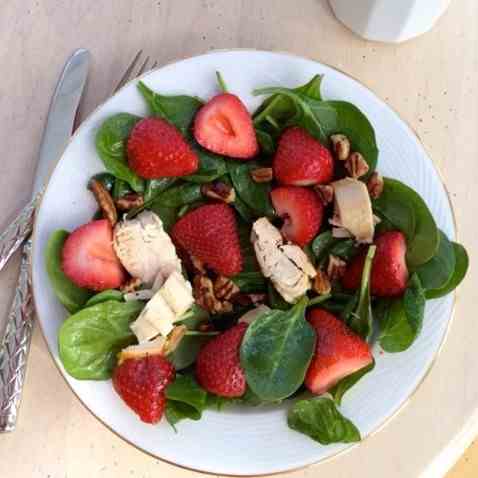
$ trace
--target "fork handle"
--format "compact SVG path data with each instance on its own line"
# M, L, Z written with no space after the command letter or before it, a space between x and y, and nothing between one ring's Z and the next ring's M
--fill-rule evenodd
M32 230L35 210L41 196L40 192L27 204L15 218L0 235L0 270L2 270L12 255L17 250L30 234Z
M17 417L25 375L28 353L31 341L34 315L34 309L30 275L31 253L31 240L28 240L23 247L19 278L15 290L15 294L8 317L7 326L3 342L0 348L0 432L9 432L15 429Z

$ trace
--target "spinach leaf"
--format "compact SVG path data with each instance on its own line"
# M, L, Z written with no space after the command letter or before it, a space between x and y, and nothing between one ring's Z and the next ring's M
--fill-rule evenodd
M109 289L100 292L92 296L84 305L84 307L89 307L98 304L102 302L113 300L119 301L123 301L123 293L118 290L114 289Z
M404 199L402 194L397 194L394 189L385 187L380 197L372 201L373 209L375 213L379 216L382 221L387 221L395 228L404 233L408 242L412 241L415 235L416 221L414 208L412 204Z
M371 245L369 248L366 256L362 273L361 284L357 306L355 310L348 318L347 322L351 329L367 341L370 338L372 333L373 320L371 304L370 289L370 279L373 260L376 250L376 246Z
M218 71L216 71L216 76L218 84L220 90L224 93L228 92L228 90L225 82L220 72Z
M138 82L138 88L148 104L151 114L158 116L168 121L173 124L185 135L198 109L202 106L203 102L198 98L185 95L162 95L154 92L142 82Z
M151 205L151 209L154 209L156 206L173 208L177 208L182 206L202 199L201 186L198 184L180 184L182 185L175 186L168 189L155 198Z
M163 226L166 232L169 232L178 219L178 208L169 207L160 205L155 203L150 206L151 211L152 211L159 216L163 224Z
M253 246L250 239L251 229L250 225L243 221L237 221L239 240L242 255L243 259L243 266L242 271L243 273L254 272L261 272L258 264Z
M231 279L238 288L244 293L264 292L266 289L266 280L262 273L253 271L254 272L243 272L238 274Z
M45 253L46 270L53 290L58 299L71 314L81 309L92 294L92 292L86 289L80 288L73 283L63 272L61 265L61 253L65 242L69 234L66 230L57 230L50 235L47 245Z
M455 256L453 244L448 239L444 233L440 230L439 233L440 240L438 249L435 255L427 262L416 269L416 273L418 274L421 284L425 290L435 289L439 289L445 286L451 278L455 269Z
M193 407L184 402L172 400L167 400L166 405L165 413L165 417L168 422L173 428L176 431L175 425L180 421L186 419L190 419L196 421L200 420L202 414Z
M340 406L342 401L342 399L346 392L351 388L365 375L372 370L375 366L375 361L372 361L372 363L353 373L345 377L338 382L329 392L333 397L336 404Z
M275 150L275 145L274 141L272 137L268 132L263 130L256 126L255 129L257 140L260 146L262 153L266 155L272 155Z
M438 248L439 242L439 233L435 222L426 204L418 193L403 183L397 180L389 178L384 178L384 193L387 201L404 204L408 204L413 210L415 218L415 224L413 236L408 240L407 249L407 262L410 267L416 267L430 260L435 254ZM399 221L395 224L398 228L403 227L406 222L410 224L409 219L401 217L401 227ZM411 230L409 226L406 233L410 233ZM397 222L397 214L393 219ZM392 223L392 219L388 218Z
M312 99L320 101L322 100L320 89L321 89L322 75L315 74L309 82L305 84L294 89L294 91Z
M347 261L351 259L359 252L359 248L352 239L345 239L333 238L331 230L320 233L312 242L312 250L319 264L324 264L330 253Z
M314 331L310 325L305 319L305 310L307 303L307 299L303 298L289 311L273 310L266 312L249 326L244 337L240 351L240 361L245 373L247 383L253 392L262 399L272 401L286 398L296 391L301 385L313 354L316 339Z
M84 309L69 317L60 328L58 340L59 346L59 356L67 372L76 379L96 380L107 379L111 377L111 373L116 362L116 355L121 349L134 342L135 338L130 328L130 323L134 321L144 306L142 302L137 301L121 302L114 300L100 303Z
M310 307L315 306L328 300L333 296L330 294L321 294L323 295L316 296L309 300L307 307Z
M199 169L194 174L182 177L183 180L195 183L206 183L211 182L227 173L226 163L223 157L207 151L193 142L192 147L199 159Z
M153 179L147 180L146 184L144 196L145 205L148 205L156 198L162 193L169 188L176 182L177 182L177 178L165 177L166 178Z
M247 205L253 212L259 216L273 216L274 212L269 195L271 188L270 184L266 183L257 183L253 181L250 174L252 170L260 166L255 162L228 161L227 167L236 193Z
M132 129L142 118L128 113L118 113L105 120L97 132L95 141L97 151L107 171L116 177L127 182L135 192L142 192L144 189L144 181L131 170L128 165L126 159L126 141L129 136Z
M447 283L442 288L427 290L425 293L427 299L439 298L444 296L455 289L462 281L466 274L469 264L469 259L466 251L464 247L458 243L452 242L455 258L455 267L452 275Z
M400 352L410 347L418 335L422 327L426 299L425 294L417 274L413 274L404 295L403 299L396 299L385 313L383 321L383 329L379 338L380 344L383 349L388 352Z
M359 248L354 240L350 239L339 239L335 241L335 242L329 250L328 253L341 258L348 261L354 257L359 252Z
M320 262L323 258L328 256L328 251L331 246L335 243L336 239L332 235L332 230L328 230L321 233L313 240L312 245L312 250L318 261Z
M126 181L117 178L114 183L114 186L112 192L112 196L114 200L118 199L132 192L131 188L130 188L128 183Z
M297 401L288 414L288 424L290 428L306 435L324 445L335 443L348 443L357 442L361 440L360 432L353 423L339 412L331 399L323 397L314 399Z

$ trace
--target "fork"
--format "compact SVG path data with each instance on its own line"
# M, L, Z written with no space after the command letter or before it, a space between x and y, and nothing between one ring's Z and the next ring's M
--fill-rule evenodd
M22 256L19 279L8 317L6 331L0 349L0 432L14 431L25 377L28 353L31 341L33 321L35 312L34 308L30 275L31 257L31 241L29 237L32 232L34 212L43 192L43 190L26 206L0 236L0 271L16 250L25 242ZM137 70L138 65L143 54L143 50L139 50L112 91L113 95L129 81L141 75L146 71L154 68L158 65L157 60L148 68L151 58L147 55ZM78 125L76 120L74 130Z

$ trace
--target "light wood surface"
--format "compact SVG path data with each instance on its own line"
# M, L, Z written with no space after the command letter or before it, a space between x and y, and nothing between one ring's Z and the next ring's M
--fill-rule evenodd
M76 0L3 0L0 15L0 113L2 156L0 163L0 225L5 224L12 213L20 208L29 197L39 141L53 87L66 58L75 47L90 48L93 58L90 79L82 107L83 118L110 93L111 88L136 51L142 48L161 63L213 49L245 47L288 51L320 60L352 74L386 100L415 129L443 175L455 206L460 239L471 254L471 271L459 293L455 319L447 341L431 373L403 411L388 426L349 453L333 461L290 474L294 477L326 476L335 478L356 477L412 478L422 476L443 476L476 432L472 418L478 407L478 383L475 364L478 335L475 312L477 275L475 258L478 248L476 189L478 182L478 3L474 0L454 0L449 10L430 33L400 46L369 43L353 35L334 19L325 0L303 0L297 2L278 0L155 0ZM16 432L0 437L0 476L12 478L148 477L156 476L191 477L197 474L162 463L129 446L103 426L78 402L55 368L40 333L36 327L30 358L22 407ZM15 259L0 276L0 317L4 315L11 299L18 263ZM473 447L451 473L450 478L478 476L478 446Z

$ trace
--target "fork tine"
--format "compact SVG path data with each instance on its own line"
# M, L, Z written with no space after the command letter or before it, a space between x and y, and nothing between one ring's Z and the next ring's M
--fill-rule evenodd
M140 58L142 54L143 50L139 50L135 56L133 60L126 70L125 72L116 86L113 90L113 93L116 93L130 78L132 70L134 69Z
M151 57L147 56L140 68L135 77L137 77L141 76L146 69L148 63L149 63L150 58Z

